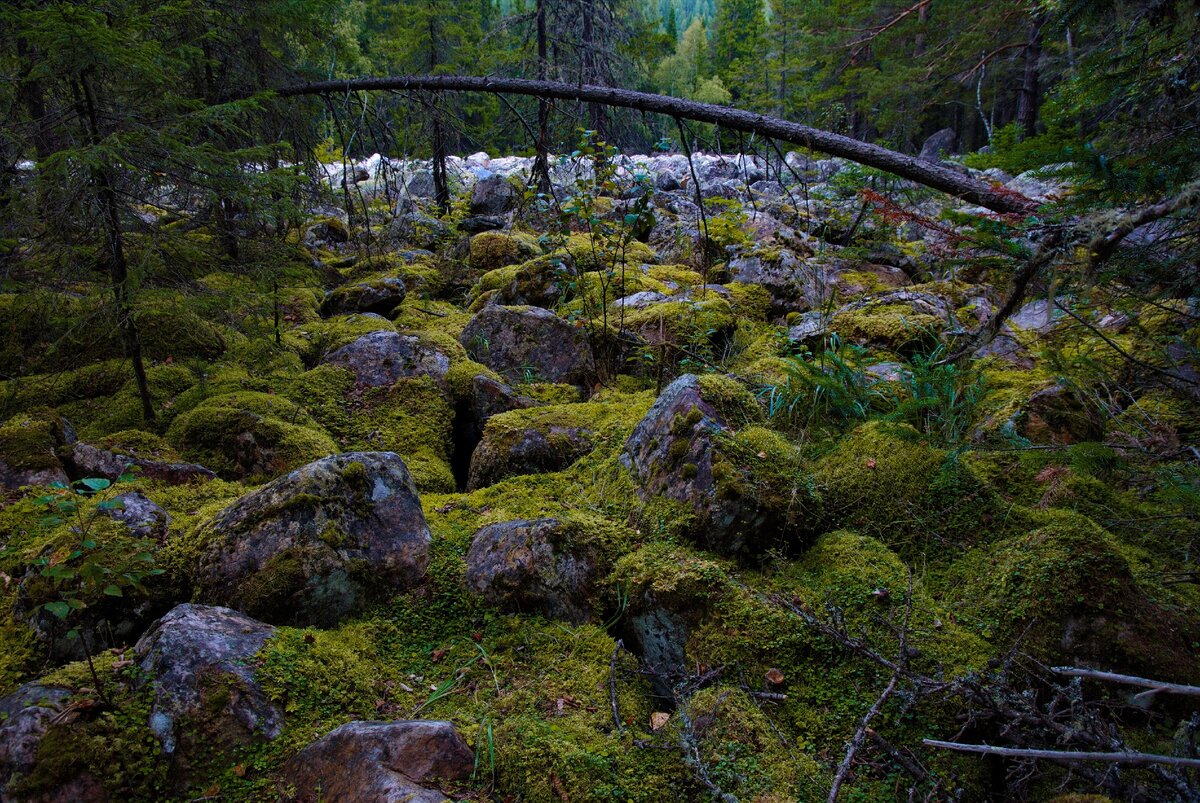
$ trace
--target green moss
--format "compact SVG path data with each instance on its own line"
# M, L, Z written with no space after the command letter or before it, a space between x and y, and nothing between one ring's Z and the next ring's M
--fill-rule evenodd
M25 415L15 416L0 426L0 459L11 469L23 471L36 471L61 469L61 464L55 451L62 445L61 424L53 412L44 408Z
M732 295L732 307L740 322L745 321L752 321L765 322L768 318L772 301L770 294L762 285L735 282L725 285Z
M566 247L567 251L582 271L587 271L607 269L613 266L604 261L605 248L598 243L594 244L590 234L571 234ZM631 240L625 246L624 250L616 255L617 259L623 259L626 265L633 266L656 263L658 259L654 251L646 244L636 240Z
M699 285L704 281L702 275L687 265L648 265L645 272L649 278L661 283L665 286L669 284L674 285L680 290Z
M969 465L953 453L932 447L909 425L867 422L842 438L829 454L819 458L812 471L824 498L826 513L834 523L877 537L907 560L944 561L962 550L1001 536L1026 521L1018 511L1011 510L972 471Z
M148 426L143 417L142 401L135 382L131 377L118 391L109 397L83 400L64 405L60 409L65 416L79 423L78 433L82 439L101 439L114 433ZM156 417L155 426L161 426L170 422L178 410L181 397L197 384L197 376L183 365L167 364L147 367L147 380Z
M287 395L333 436L337 444L335 451L394 451L403 457L420 491L443 492L453 490L455 484L449 464L454 414L451 399L432 377L403 378L389 388L373 388L360 393L354 391L354 378L349 369L323 364L297 377L287 390Z
M167 430L166 439L186 458L200 463L225 477L270 477L339 451L336 443L301 407L282 397L252 392L222 394L208 399L194 409L179 416Z
M1030 628L1023 643L1032 651L1050 659L1103 660L1108 665L1157 671L1158 675L1182 676L1194 670L1194 657L1188 654L1188 637L1178 631L1195 632L1195 625L1184 625L1179 618L1151 601L1135 578L1130 561L1136 554L1086 517L1066 511L1046 511L1035 529L966 554L946 575L945 588L962 624L975 628L984 637L1003 644Z
M733 308L728 301L714 293L699 301L667 301L638 310L629 310L624 313L623 324L626 328L636 331L653 343L667 341L686 347L703 349L713 345L729 333L736 322Z
M24 376L0 382L0 416L6 417L34 407L48 406L57 407L76 400L97 398L114 394L133 378L127 360L111 360L72 370L53 373Z
M761 407L755 398L743 384L731 377L713 373L699 375L698 380L702 398L713 406L726 423L736 428L746 424L763 422L765 417Z
M847 297L875 294L885 292L890 289L888 285L882 281L877 274L867 271L844 271L838 275L837 279L840 292Z

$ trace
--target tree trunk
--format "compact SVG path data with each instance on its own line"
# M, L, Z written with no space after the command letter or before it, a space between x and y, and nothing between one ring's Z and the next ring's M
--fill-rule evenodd
M598 73L595 49L594 20L596 9L595 0L582 0L581 84L601 85L604 83ZM588 115L591 127L601 139L605 138L606 120L603 105L593 102L588 102Z
M1021 87L1018 96L1016 119L1025 138L1035 136L1038 108L1037 104L1039 91L1039 63L1041 55L1041 20L1036 18L1030 23L1027 43L1024 55L1024 73Z
M444 216L450 212L450 196L447 176L445 136L441 125L439 104L440 92L433 95L432 122L432 168L436 203ZM434 72L439 65L438 50L438 34L434 15L430 14L428 23L429 43L429 72Z
M1009 190L997 191L987 184L949 168L842 135L769 116L738 109L625 89L524 79L443 75L439 76L396 76L325 81L289 86L276 91L284 97L365 91L448 91L500 93L570 100L581 100L714 124L735 130L784 141L882 170L963 199L971 203L1002 213L1027 214L1036 209L1037 203Z
M134 318L128 276L128 268L120 225L118 201L106 171L101 168L93 168L92 176L98 190L106 236L107 260L117 313L117 324L126 354L131 361L142 407L143 419L147 422L153 421L155 416L143 359L139 333ZM101 142L95 99L86 76L80 75L79 82L84 103L89 139L94 148Z
M535 158L532 168L532 182L539 193L549 194L550 190L548 155L549 104L545 97L538 97L538 119L537 140L535 144ZM547 0L537 0L536 11L537 63L536 71L538 80L544 81L547 77L547 40L546 7Z

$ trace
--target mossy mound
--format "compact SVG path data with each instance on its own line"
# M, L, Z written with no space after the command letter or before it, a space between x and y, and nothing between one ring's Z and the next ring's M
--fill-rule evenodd
M79 436L85 439L97 439L118 432L146 426L141 398L135 380L130 378L114 393L104 398L91 398L63 404L58 409L69 419L80 421ZM190 368L176 364L150 365L145 372L157 425L168 424L186 403L186 393L197 385L197 376Z
M93 399L114 394L132 379L132 372L126 360L109 360L67 371L22 376L0 382L0 415L8 416L20 411L43 406L57 407L80 399Z
M541 255L542 249L535 236L521 232L492 232L479 233L471 238L469 249L469 261L472 268L486 273L510 265L522 263Z
M941 562L973 546L991 541L1021 524L1021 515L1009 509L957 454L930 446L916 429L908 425L874 421L863 424L839 440L833 450L816 461L812 469L814 480L823 495L827 519L838 526L850 528L878 538L908 561L925 560Z
M303 464L339 451L337 445L325 430L299 406L281 397L255 392L243 392L219 395L204 400L200 405L175 419L166 432L166 440L187 459L197 462L227 478L263 478L275 476Z
M559 471L593 450L596 430L603 426L610 412L605 405L587 404L570 404L509 411L493 416L487 421L481 442L472 453L468 489L478 489L513 475Z
M882 303L838 313L829 325L843 340L873 347L882 348L898 354L909 354L925 352L935 346L945 321L937 316L916 312L908 305Z
M1001 646L1025 632L1023 646L1052 661L1098 665L1162 677L1181 678L1194 677L1198 660L1193 646L1200 628L1195 620L1157 604L1134 576L1130 550L1085 516L1059 510L1043 515L1040 527L967 554L947 572L945 587L961 623Z
M0 487L16 488L23 485L39 485L68 479L58 453L65 442L64 422L51 409L43 408L23 415L14 416L0 426Z
M446 492L454 490L455 483L450 465L454 411L446 392L433 378L426 376L401 379L391 386L356 390L353 372L345 368L323 364L300 375L289 384L286 395L336 440L340 451L376 450L396 452L404 458L418 488L424 492Z

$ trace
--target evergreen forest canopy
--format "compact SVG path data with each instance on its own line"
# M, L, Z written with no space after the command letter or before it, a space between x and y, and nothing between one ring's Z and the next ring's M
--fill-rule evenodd
M1194 0L849 1L843 0L299 0L253 3L24 0L0 6L0 800L775 801L1200 801L1200 438L1200 4Z

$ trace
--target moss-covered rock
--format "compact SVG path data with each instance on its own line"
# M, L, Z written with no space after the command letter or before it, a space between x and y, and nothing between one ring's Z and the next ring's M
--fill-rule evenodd
M284 398L263 393L245 392L214 396L173 421L166 434L167 441L188 459L197 462L224 477L240 478L272 476L338 451L336 443L302 408Z
M735 381L724 377L685 375L667 387L627 440L621 460L631 470L642 499L661 497L689 508L695 517L692 535L702 543L722 553L748 557L771 547L794 548L797 537L819 521L817 496L800 463L798 452L775 433L757 426L732 429L762 416L754 398Z
M559 471L593 450L597 430L610 415L606 405L594 404L557 405L500 413L489 418L483 432L482 439L472 454L467 488L473 490L490 485L506 477L524 474Z
M523 263L540 255L542 251L536 237L522 232L505 232L490 231L477 234L470 239L469 260L472 268L486 273L506 266Z
M269 622L332 625L387 594L417 585L427 566L430 535L410 474L397 454L386 452L350 452L313 462L243 497L189 537L199 558L193 572L201 600L231 606Z
M326 355L323 359L324 364L346 368L353 373L359 385L373 388L389 386L400 379L425 376L440 380L445 376L451 365L451 358L427 338L409 334L400 334L394 331L375 331L360 337L348 344Z
M519 382L547 381L555 383L584 384L593 373L591 349L585 333L548 310L535 307L488 306L473 317L460 336L459 342L471 357L496 371L510 381Z
M602 520L577 516L501 522L485 526L476 533L466 557L466 581L468 589L489 603L509 612L539 613L550 618L564 619L577 624L588 620L602 621L605 602L600 593L599 580L608 576L613 557L627 541L628 533Z
M345 285L331 291L321 305L321 313L326 316L353 313L372 313L387 315L405 299L407 293L406 286L401 279L393 277L384 277Z

